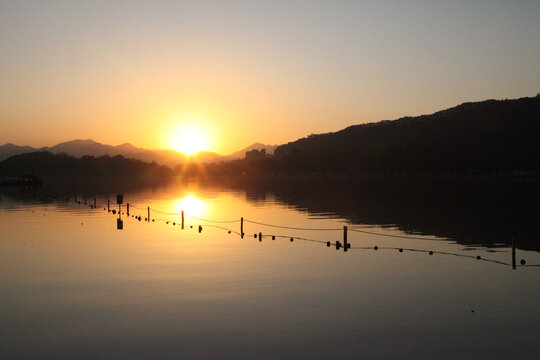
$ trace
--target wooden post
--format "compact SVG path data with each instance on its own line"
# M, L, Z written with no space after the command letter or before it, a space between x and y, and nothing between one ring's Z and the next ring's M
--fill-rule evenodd
M110 211L110 201L108 198L107 205L107 210Z
M148 213L148 222L150 222L150 210L149 206L147 207Z
M243 227L244 220L242 216L241 218L240 230L241 238L245 237L244 236Z
M348 230L347 226L344 226L343 229L343 244L344 252L346 252L348 248L347 231Z
M516 239L512 238L512 267L515 271L516 267L516 245L515 240Z
M184 212L182 209L181 214L181 229L184 229Z
M129 211L129 203L127 203L127 216L129 217L130 216Z

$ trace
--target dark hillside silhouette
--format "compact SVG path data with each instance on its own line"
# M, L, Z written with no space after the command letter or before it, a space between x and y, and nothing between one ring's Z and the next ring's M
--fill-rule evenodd
M414 117L406 117L396 120L352 126L337 132L310 136L278 147L274 153L279 169L296 172L343 171L378 172L499 172L540 171L540 97L500 101L494 100L472 103L467 103L429 115Z
M159 183L172 177L173 173L170 168L153 163L146 163L139 160L128 159L120 155L112 157L106 155L101 157L85 156L78 158L64 154L52 154L48 152L39 151L31 153L16 155L0 162L0 176L20 177L30 174L45 178L76 179L83 179L89 181L99 179L128 180L134 183L144 184Z

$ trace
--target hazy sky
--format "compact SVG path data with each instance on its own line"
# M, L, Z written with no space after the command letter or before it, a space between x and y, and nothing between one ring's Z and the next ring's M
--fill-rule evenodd
M210 133L212 151L229 153L257 141L274 144L287 142L314 133L333 131L355 124L429 113L467 101L535 96L540 90L540 1L290 1L63 1L0 1L0 142L43 146L78 138L89 138L115 145L127 142L147 148L168 148L171 134L184 123L197 122Z

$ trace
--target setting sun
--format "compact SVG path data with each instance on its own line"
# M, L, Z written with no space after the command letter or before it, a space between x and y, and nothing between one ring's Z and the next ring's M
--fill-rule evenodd
M191 155L199 151L208 150L209 144L209 137L205 130L200 127L196 125L191 124L189 125L185 125L180 128L175 132L171 138L171 146L174 150L182 152L186 154Z

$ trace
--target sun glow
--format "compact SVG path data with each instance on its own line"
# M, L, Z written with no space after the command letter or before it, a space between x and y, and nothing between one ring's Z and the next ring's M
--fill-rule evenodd
M199 216L203 215L206 208L206 202L197 198L193 195L189 194L183 198L179 199L175 202L175 208L177 212L185 211L187 215Z
M174 150L182 152L186 154L191 155L199 151L208 150L210 142L209 137L206 131L200 127L193 124L183 126L176 131L171 138L171 146Z

